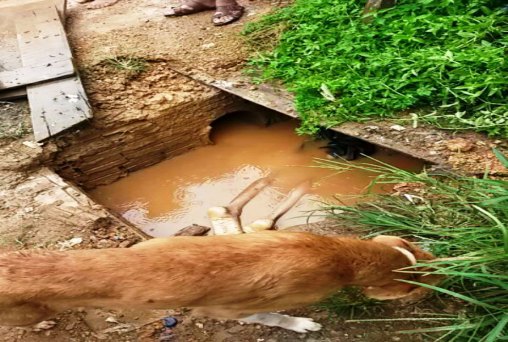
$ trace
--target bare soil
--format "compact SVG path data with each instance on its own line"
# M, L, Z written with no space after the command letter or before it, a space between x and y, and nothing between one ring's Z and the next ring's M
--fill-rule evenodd
M162 8L175 2L160 3L153 0L122 0L115 5L101 10L87 11L80 7L72 7L69 11L68 30L73 48L81 67L85 70L108 58L116 56L135 56L143 59L165 61L168 67L207 84L211 84L232 93L290 115L296 116L292 103L292 96L277 85L254 86L243 72L245 63L252 52L240 33L245 23L253 20L277 7L282 2L256 1L240 1L247 9L243 19L237 23L223 27L213 27L210 22L213 10L179 18L166 18L161 15ZM421 123L414 129L407 115L402 112L402 118L406 122L401 129L392 129L393 125L400 127L400 120L360 123L347 123L337 128L344 133L356 136L387 147L466 173L483 174L487 168L493 173L506 174L506 170L497 160L491 150L493 146L508 152L508 141L491 139L482 134L439 130ZM456 143L456 139L469 141L465 146Z
M241 1L247 8L246 17L236 24L224 27L213 27L210 22L212 11L185 17L168 19L162 16L162 9L170 3L151 0L122 0L113 6L95 10L86 10L84 6L70 3L66 28L94 110L94 118L87 127L80 127L78 131L97 127L114 126L119 122L149 115L153 111L191 101L193 94L217 91L168 69L174 65L190 74L197 70L220 80L240 76L248 51L238 34L244 23L270 10L273 5L260 1ZM76 131L40 146L33 142L27 102L0 103L0 201L0 249L46 248L51 249L128 247L146 237L114 216L83 193L56 175L48 166L66 148L65 144ZM401 335L397 331L422 327L422 323L398 321L386 322L346 322L350 315L331 316L322 308L307 308L290 313L310 317L325 325L322 331L305 335L284 331L280 329L191 317L185 310L159 312L122 312L106 310L77 310L63 313L54 318L55 327L45 329L0 327L0 341L158 341L162 330L160 318L171 314L182 321L175 331L174 341L247 341L266 342L289 341L421 341L421 335ZM464 172L476 172L487 163L496 163L488 153L492 144L506 149L506 141L494 141L473 134L453 146L449 135L438 135L422 128L407 130L416 134L406 134L390 129L389 124L372 123L377 129L370 131L363 125L352 126L351 131L358 130L356 135L363 138L390 139L431 151ZM452 302L428 301L417 305L390 304L363 312L361 318L413 318L429 312L455 312L460 309ZM142 76L110 67L104 60L120 56L137 57L149 62L149 66ZM322 233L352 233L343 227L329 224L299 228ZM171 97L156 97L163 91L170 93ZM70 241L81 241L72 247Z

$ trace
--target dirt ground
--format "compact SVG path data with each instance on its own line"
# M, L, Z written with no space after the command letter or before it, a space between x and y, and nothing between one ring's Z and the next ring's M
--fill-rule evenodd
M278 86L264 85L253 85L243 72L245 63L251 51L240 33L245 23L256 19L285 2L264 0L238 1L246 7L246 14L241 21L225 27L215 27L210 24L212 11L179 18L166 18L161 15L162 8L175 4L177 0L163 3L153 0L122 0L113 6L98 10L88 11L71 3L67 26L73 48L81 68L87 70L105 59L117 56L135 56L143 59L165 61L171 68L201 81L289 115L296 116L292 103L292 96ZM492 146L508 152L508 142L500 140L487 138L481 134L440 130L419 123L417 127L413 127L407 112L402 121L390 120L382 122L348 123L338 127L340 131L441 165L474 174L483 174L487 168L494 173L506 173L506 169L499 163L491 151Z
M243 24L270 10L273 6L268 1L242 1L247 9L245 18L238 23L225 27L213 27L210 22L211 12L180 18L165 19L160 12L170 3L152 0L121 0L113 6L95 10L86 10L84 6L70 2L66 27L95 115L89 127L114 125L139 110L136 115L140 115L163 88L175 95L175 104L188 101L193 92L212 92L206 85L188 79L172 71L164 73L161 68L175 66L189 74L204 73L212 78L225 79L238 77L249 52L238 35ZM51 249L128 247L145 238L57 175L49 167L65 145L51 141L41 146L33 142L28 107L24 100L13 103L0 103L0 216L0 249L45 248ZM0 327L0 341L158 341L162 330L161 317L170 315L179 318L181 323L175 331L174 341L246 341L267 342L290 341L425 341L423 335L403 335L397 332L422 327L422 323L408 321L346 322L352 317L349 312L339 316L331 316L323 308L311 307L290 313L311 317L325 326L322 332L299 334L278 329L191 317L187 311L127 312L87 309L62 313L52 320L56 324L49 329ZM481 173L487 164L495 170L498 166L490 153L490 146L507 147L506 141L493 141L474 133L458 137L422 127L414 129L406 127L405 132L391 128L394 123L371 123L363 126L349 126L353 135L368 139L390 139L402 145L414 146L465 172ZM418 304L404 305L393 303L363 311L353 318L416 318L431 312L457 312L456 303L433 300ZM121 56L136 57L151 62L143 82L120 71L105 67L104 60ZM345 233L343 228L329 224L324 226L300 227L322 233Z

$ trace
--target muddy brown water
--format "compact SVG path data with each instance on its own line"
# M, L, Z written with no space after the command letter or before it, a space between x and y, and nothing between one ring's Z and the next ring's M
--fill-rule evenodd
M174 158L134 173L116 182L93 190L91 194L94 199L116 212L151 236L167 236L192 223L210 226L206 213L209 207L228 204L230 200L253 181L269 174L276 176L273 185L266 188L243 209L242 222L247 223L267 216L291 188L309 178L313 183L311 191L291 210L279 220L278 227L283 228L307 222L315 222L323 219L322 213L316 212L309 217L310 213L318 208L321 201L336 201L335 196L346 203L355 202L351 195L362 193L375 176L371 173L357 170L340 173L331 170L314 167L314 158L327 158L326 150L318 148L326 143L322 141L313 141L294 133L297 123L291 120L279 122L266 127L239 116L220 121L214 126L211 139L216 144L199 148ZM421 161L392 151L380 150L373 157L384 162L408 170L420 170L423 165ZM360 158L353 163L365 162L366 158ZM378 187L375 191L387 191Z

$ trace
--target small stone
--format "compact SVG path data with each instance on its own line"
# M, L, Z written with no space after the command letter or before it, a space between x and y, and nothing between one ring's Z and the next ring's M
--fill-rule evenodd
M107 338L107 336L106 335L101 333L96 333L98 334L94 334L94 337L99 340L106 340Z
M394 336L392 337L392 341L399 341L402 339L400 337Z
M105 321L109 323L113 323L117 324L119 323L117 319L115 318L116 317L111 316L107 317Z
M406 128L400 125L394 125L390 126L391 131L392 130L399 131L404 131Z
M150 103L155 104L164 104L169 103L173 101L174 97L172 94L168 93L159 93L150 98L149 101Z
M370 132L374 131L378 131L379 129L379 127L378 126L370 125L371 126L366 126L365 129L366 130Z
M457 139L452 139L445 142L447 149L453 152L465 152L470 151L473 147L473 143L470 141L463 138L455 138Z
M204 328L204 324L199 322L195 323L195 324L198 328L203 329Z
M40 322L34 326L33 330L36 331L47 330L53 328L56 324L56 322L51 320L47 320L49 321L44 321Z
M227 329L227 332L232 334L236 334L244 330L244 327L243 327L239 325L238 325L236 326L235 326L229 329Z
M104 248L108 248L112 247L113 243L112 241L106 239L102 239L97 242L97 247L100 249Z
M38 143L33 141L24 141L22 144L30 148L34 149L38 148L43 145L42 143Z
M215 43L206 43L208 44L203 44L201 47L204 49L209 49L215 47Z

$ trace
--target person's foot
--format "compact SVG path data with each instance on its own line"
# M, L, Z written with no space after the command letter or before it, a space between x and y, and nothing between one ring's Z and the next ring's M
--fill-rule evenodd
M217 6L217 10L212 19L213 24L216 26L220 26L229 24L241 18L244 12L244 7L237 4L232 4L234 5Z
M163 13L166 17L182 16L200 12L213 9L216 7L206 1L194 0L185 0L182 5L175 7L166 9Z

